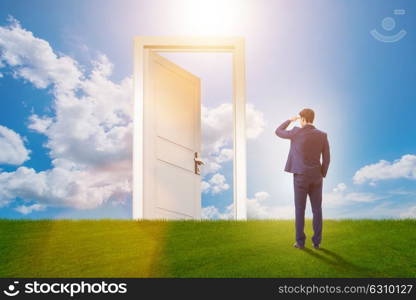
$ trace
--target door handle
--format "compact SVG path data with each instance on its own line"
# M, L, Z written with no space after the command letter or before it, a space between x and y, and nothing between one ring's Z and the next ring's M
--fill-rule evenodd
M200 175L200 166L205 164L205 162L200 159L199 154L198 152L195 152L194 156L195 170L195 174Z

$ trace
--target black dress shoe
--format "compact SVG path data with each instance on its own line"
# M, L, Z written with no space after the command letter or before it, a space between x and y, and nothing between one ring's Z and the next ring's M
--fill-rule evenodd
M318 244L314 244L313 247L318 250L320 249L320 245Z
M296 242L293 246L296 248L300 249L304 249L305 248L304 245L301 245L297 243Z

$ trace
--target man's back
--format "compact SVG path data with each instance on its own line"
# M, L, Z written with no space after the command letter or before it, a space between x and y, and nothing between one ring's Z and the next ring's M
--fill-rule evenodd
M330 161L330 152L327 134L315 128L313 124L315 114L312 109L305 108L296 116L286 121L277 128L275 132L277 136L291 140L290 150L285 169L285 171L293 173L294 194L296 229L296 242L293 246L302 250L305 246L306 236L304 230L306 201L308 195L310 199L313 217L313 227L314 233L312 240L314 248L319 249L322 238L322 197L323 177L326 176ZM301 128L295 127L291 130L286 130L290 123L300 120Z
M286 130L290 123L290 119L281 125L276 129L276 133L279 137L286 138L291 140L290 150L285 168L285 171L297 174L302 174L316 177L321 176L325 177L329 166L330 158L329 144L326 133L316 129L313 125L309 124L306 125L301 128L295 127L291 130ZM322 156L322 164L321 161L321 154Z

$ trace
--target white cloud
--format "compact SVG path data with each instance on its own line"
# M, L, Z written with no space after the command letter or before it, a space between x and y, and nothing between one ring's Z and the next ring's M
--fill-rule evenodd
M254 105L250 103L246 105L246 135L248 139L254 139L258 137L264 130L266 123L262 112L258 110L254 107Z
M233 205L228 205L223 213L220 212L217 207L213 206L209 206L202 208L201 214L201 218L204 219L221 219L226 220L233 219Z
M38 115L34 114L29 117L29 123L28 127L36 132L44 134L53 122L53 119L48 117L39 117Z
M334 210L334 216L341 217L374 217L379 218L404 216L408 214L412 216L412 212L401 212L402 209L388 203L397 203L397 196L409 196L414 195L414 191L410 191L399 189L388 191L383 193L347 191L347 187L344 183L340 183L330 192L323 195L323 204ZM370 186L376 186L378 182L382 180L402 178L416 179L416 156L408 154L401 157L400 159L390 162L383 160L375 164L365 166L357 171L353 178L354 184L360 184L368 182ZM359 210L357 210L355 204L370 204L368 205L361 205ZM393 201L378 201L390 199Z
M359 210L358 208L353 206L346 209L338 209L331 212L331 218L347 218L360 219L364 218L377 219L384 218L388 219L393 218L393 219L402 218L406 218L406 216L402 214L404 210L409 211L405 207L405 205L398 206L396 201L378 201L380 202L375 202L370 205L360 206ZM330 215L326 212L325 215ZM326 210L327 211L331 210Z
M247 202L247 219L290 219L294 218L294 205L280 205L272 204L270 200L270 195L265 191L255 193L253 198L248 198L246 204ZM213 206L207 206L202 209L202 219L233 219L234 217L233 204L227 206L222 213L217 207Z
M247 199L247 215L248 219L289 219L294 217L294 205L273 205L265 203L270 199L270 195L266 192L262 191L264 192L259 192L255 193L253 198Z
M226 183L226 179L225 176L219 173L215 173L208 181L202 181L201 185L202 189L203 192L206 193L217 194L229 189L230 186Z
M268 205L264 203L264 197L270 198L266 192L259 192L252 198L247 200L247 219L290 219L294 218L294 205ZM207 206L202 209L202 219L222 219L229 220L234 218L233 204L227 206L222 213L217 207L213 206Z
M207 161L207 159L205 158L203 158L205 163L202 167L202 174L204 177L205 178L210 174L215 173L218 171L222 168L221 164L218 163L214 161Z
M4 203L19 197L28 201L32 200L50 206L66 206L85 209L96 207L108 200L119 202L125 200L130 194L131 170L132 114L132 81L129 76L117 84L109 79L112 71L112 65L104 55L98 57L89 73L73 59L62 54L56 54L47 41L34 37L32 33L22 28L14 18L9 26L0 27L0 62L13 70L14 77L26 80L38 88L50 87L54 98L53 117L33 115L29 118L29 128L45 135L48 139L45 145L49 150L53 168L40 172L22 166L14 172L0 172L0 199Z
M72 207L80 209L89 209L94 208L102 204L109 199L114 198L115 201L125 198L130 189L129 180L125 175L125 170L116 169L119 165L107 170L97 169L79 170L69 168L65 163L58 163L53 169L37 172L33 168L19 167L15 172L4 172L0 173L0 199L14 199L18 197L28 201L35 201L49 206ZM123 176L115 181L114 179L118 176Z
M268 199L271 196L266 192L258 192L254 194L254 198L251 198L247 199L247 217L250 219L266 219L271 217L270 212L271 208L264 205L264 201Z
M221 169L223 164L233 160L233 155L232 142L233 138L232 109L232 104L222 104L214 108L202 107L201 123L203 138L202 157L206 164L202 168L202 174L205 178L210 174L216 173ZM248 104L246 109L247 127L246 131L248 139L255 139L263 132L265 125L263 114L252 105ZM210 191L215 194L228 189L229 187L224 176L214 178L222 181L219 183L212 182L204 180L202 184L203 191L208 192Z
M15 210L25 215L29 214L34 211L41 211L45 209L46 207L46 206L39 204L36 203L36 204L29 205L25 206L26 205L21 205L16 207Z
M400 214L400 217L403 218L416 218L416 206L412 206L414 207L411 207L405 211Z
M9 17L10 25L8 26L0 27L0 60L2 63L13 67L14 76L22 78L30 82L37 88L45 88L52 84L55 86L55 90L60 92L71 91L79 85L82 73L76 61L67 56L55 54L47 41L34 37L32 33L22 28L16 19Z
M412 179L416 179L416 155L408 154L401 157L401 158L392 162L382 160L377 163L365 166L358 170L353 177L354 183L359 184L363 183L368 182L373 185L378 181L382 180L403 178Z
M341 192L345 191L347 187L345 183L339 183L333 190L333 192L338 193L336 192Z
M323 205L327 204L331 206L335 206L350 205L356 203L368 203L387 198L387 196L375 194L376 193L356 192L346 192L347 188L346 184L340 183L334 188L333 188L332 192L326 193L323 196Z
M218 157L216 157L216 161L219 163L221 163L229 161L233 159L233 149L223 148L219 153Z
M201 123L204 145L203 143L202 156L206 162L206 165L201 169L204 175L217 172L221 167L222 164L233 159L233 151L230 147L232 144L233 134L232 111L232 105L228 103L212 108L202 107L202 118ZM265 125L263 114L255 108L252 104L248 104L246 110L247 127L246 132L248 139L255 139L263 132Z
M22 138L19 134L8 128L0 125L0 164L20 165L24 162L29 159L30 150L26 149L24 142Z
M344 198L346 201L359 202L374 202L374 201L386 198L387 197L377 195L373 193L367 193L354 192L350 193L347 193Z

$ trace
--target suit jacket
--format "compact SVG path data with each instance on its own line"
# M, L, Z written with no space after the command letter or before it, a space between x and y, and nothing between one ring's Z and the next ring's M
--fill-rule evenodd
M275 131L276 135L282 138L291 139L290 150L285 168L286 171L291 173L325 177L329 168L330 160L330 149L326 133L317 129L312 125L305 125L303 128L295 127L291 130L286 130L290 123L290 119L279 126ZM321 161L321 155L322 157L322 164Z

